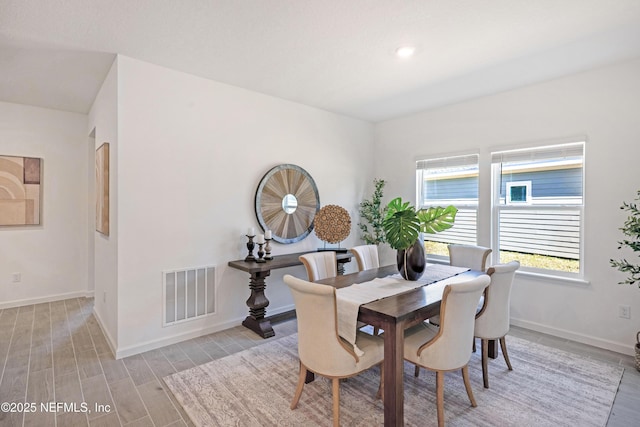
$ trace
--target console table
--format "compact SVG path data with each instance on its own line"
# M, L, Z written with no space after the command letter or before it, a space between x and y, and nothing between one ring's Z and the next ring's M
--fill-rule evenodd
M269 319L265 317L266 311L266 307L270 304L264 292L266 286L265 280L270 274L271 270L294 266L303 265L298 256L309 252L296 253L276 256L271 260L264 263L257 263L253 261L238 260L227 262L230 267L250 273L249 287L251 292L249 299L245 302L249 308L249 314L242 323L246 327L252 330L265 339L275 335ZM353 256L350 252L342 253L336 253L338 274L341 275L344 273L344 264L350 262Z

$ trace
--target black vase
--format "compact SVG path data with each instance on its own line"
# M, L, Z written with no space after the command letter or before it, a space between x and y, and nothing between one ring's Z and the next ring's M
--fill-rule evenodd
M423 241L417 240L412 246L405 250L398 250L397 255L397 265L401 276L407 280L414 281L420 278L424 272L426 265L426 260Z

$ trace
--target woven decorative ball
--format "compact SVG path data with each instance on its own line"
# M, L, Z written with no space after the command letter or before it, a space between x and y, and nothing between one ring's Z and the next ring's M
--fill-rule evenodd
M351 229L351 219L347 210L337 205L326 205L318 211L314 219L314 231L320 240L330 243L337 243L345 239L349 236Z

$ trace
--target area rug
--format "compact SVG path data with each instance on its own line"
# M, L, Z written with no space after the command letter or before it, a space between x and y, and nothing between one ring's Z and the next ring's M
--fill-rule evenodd
M446 425L454 426L605 426L623 373L623 368L513 337L506 338L513 371L508 371L502 357L489 361L490 389L483 388L479 351L473 354L469 367L470 379L478 407L471 408L459 371L445 374L445 405ZM196 426L257 426L331 426L331 384L321 376L305 387L297 409L291 411L290 406L298 377L297 335L293 334L164 378L165 382ZM383 426L383 407L381 401L375 399L380 373L377 367L341 383L341 426ZM405 364L405 426L437 426L435 399L435 373L421 370L419 377L415 379L413 365Z

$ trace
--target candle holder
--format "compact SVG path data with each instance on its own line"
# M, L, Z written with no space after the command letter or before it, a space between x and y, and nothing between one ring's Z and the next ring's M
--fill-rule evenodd
M263 257L263 256L265 253L263 249L264 243L257 243L259 248L257 254L258 254L258 258L254 261L257 263L265 263L266 261Z
M253 237L254 239L255 235L247 235L245 236L249 239L246 245L248 250L248 254L243 261L248 262L255 261L255 256L253 255L253 251L255 247L255 243L253 241Z
M265 237L265 250L266 254L264 257L264 259L268 261L273 259L273 257L271 255L271 250L270 241L273 239L266 239Z

